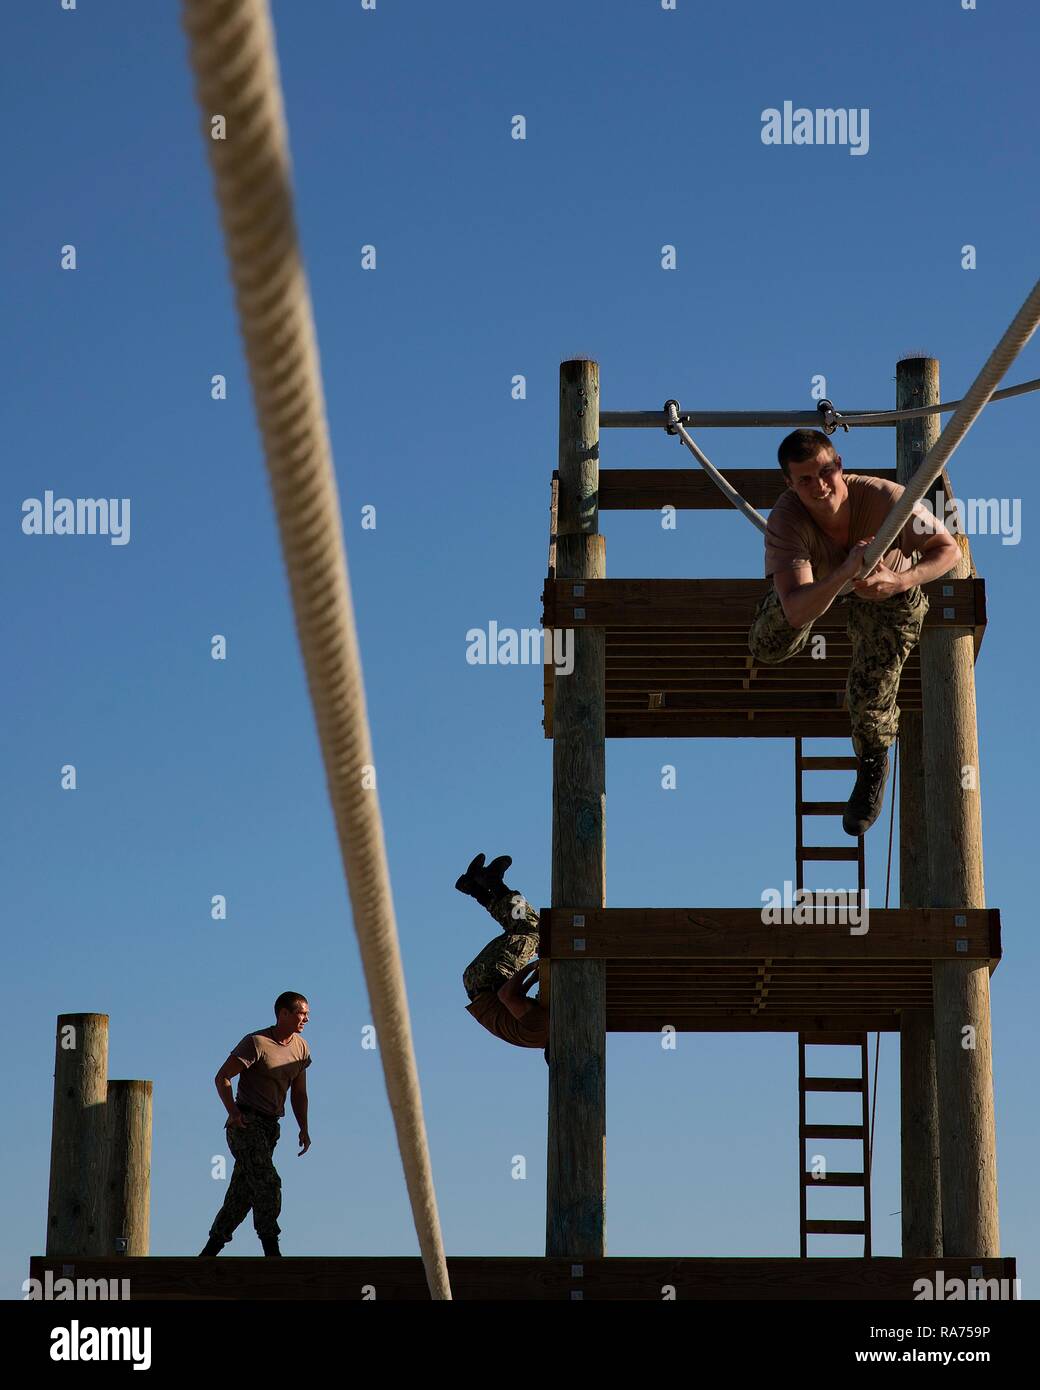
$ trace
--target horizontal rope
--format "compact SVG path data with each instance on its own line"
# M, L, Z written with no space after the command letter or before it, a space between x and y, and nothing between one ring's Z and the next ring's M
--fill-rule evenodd
M786 426L793 428L820 428L821 418L818 411L680 411L679 420L685 426L703 428L772 428ZM884 427L905 420L954 411L965 402L960 400L926 406L897 410L866 412L838 412L839 422L853 427ZM663 428L667 424L664 410L630 412L618 411L600 411L599 428ZM993 402L1040 390L1040 377L993 393L989 400Z

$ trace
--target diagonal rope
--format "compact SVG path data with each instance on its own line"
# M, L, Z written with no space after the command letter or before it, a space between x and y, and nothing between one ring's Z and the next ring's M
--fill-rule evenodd
M385 1078L415 1226L432 1298L451 1298L434 1190L385 850L360 661L310 297L295 226L287 132L267 0L183 0L204 139L209 150L244 343L291 590L296 624L311 696ZM213 138L213 118L226 120L226 138Z
M767 522L755 508L742 497L717 468L710 462L687 432L680 421L676 401L668 401L666 408L670 431L675 432L697 460L716 486L731 503L738 510L764 533L767 528Z

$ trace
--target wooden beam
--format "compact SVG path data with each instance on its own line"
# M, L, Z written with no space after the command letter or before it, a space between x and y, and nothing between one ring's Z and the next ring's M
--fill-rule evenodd
M850 724L847 712L817 712L805 715L714 716L688 712L649 711L643 712L619 711L607 714L606 733L608 738L738 738L849 737Z
M630 628L676 627L699 630L727 629L745 639L757 605L772 582L764 579L705 579L587 578L575 580L564 576L558 564L556 580L546 579L543 591L543 623L548 627L607 627ZM969 577L946 578L923 586L931 605L926 621L927 628L975 629L980 624L985 582ZM843 605L836 604L814 623L814 630L845 629L846 619ZM581 586L577 594L574 590L575 582Z
M150 1210L150 1186L153 1083L147 1080L113 1080L108 1083L106 1126L105 1237L105 1252L141 1256L149 1254Z
M106 1112L109 1020L106 1014L75 1013L58 1015L56 1032L52 1129L46 1248L48 1255L65 1256L107 1255L105 1203Z
M605 1255L606 975L603 961L580 959L555 962L550 973L550 1013L546 1255L580 1259ZM605 896L605 633L601 627L574 632L574 670L555 680L553 722L552 900L602 908ZM557 501L556 570L574 592L575 583L601 582L605 571L604 542L598 531L599 452L599 374L596 362L572 359L560 365L559 480Z
M939 1126L943 1245L946 1255L997 1255L999 1244L989 971L975 962L947 960L933 966L934 1020ZM929 903L936 907L982 908L985 904L978 748L972 640L967 632L926 625L921 638L925 793L928 821ZM962 544L960 562L940 584L954 587L970 573L970 555ZM922 367L926 389L934 389L927 377L938 372L938 364L926 359L932 366Z
M932 962L936 960L971 961L994 967L1000 955L999 914L996 909L870 909L866 934L852 935L849 924L765 924L761 908L591 908L561 904L540 910L540 950L554 960L694 960L764 958L869 962L874 959Z
M1015 1259L784 1258L616 1257L601 1259L448 1256L447 1265L455 1301L645 1300L660 1303L665 1287L674 1290L675 1299L702 1301L772 1301L915 1300L917 1279L936 1279L941 1268L948 1289L953 1279L1005 1280L1012 1291L1017 1273ZM223 1256L204 1260L189 1257L77 1259L66 1275L61 1260L32 1257L29 1276L42 1281L48 1269L55 1278L128 1280L130 1301L216 1300L234 1303L258 1300L355 1302L374 1295L378 1301L430 1301L420 1258L371 1256L266 1259Z
M933 1010L907 1010L902 1014L900 1033L901 1193L902 1252L904 1256L937 1256L942 1254L937 1084L936 1080ZM928 819L925 793L922 714L901 703L899 735L899 860L900 906L919 909L928 905ZM899 410L939 403L939 364L928 358L912 358L896 363L896 403ZM897 482L905 485L938 437L942 425L938 415L896 422Z
M752 1016L745 1010L719 1011L711 1015L702 1012L679 1012L668 1007L636 1013L608 1007L607 1024L609 1032L661 1033L666 1026L678 1032L703 1033L779 1033L798 1034L807 1026L818 1026L833 1030L844 1029L865 1032L899 1032L899 1013L893 1010L870 1012L861 1007L834 1013L813 1012L810 1007L796 1012L766 1012Z

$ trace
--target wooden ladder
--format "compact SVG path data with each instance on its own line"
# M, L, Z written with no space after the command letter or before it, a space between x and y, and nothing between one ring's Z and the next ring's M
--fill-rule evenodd
M795 738L796 810L796 888L804 888L804 865L810 861L848 861L858 863L858 893L866 887L864 837L858 837L855 846L814 846L805 844L803 818L809 816L842 816L846 802L808 801L804 799L803 775L806 771L839 770L857 771L857 758L849 756L844 757L808 756L803 755L803 738Z
M866 1033L800 1032L798 1036L799 1066L799 1217L800 1257L808 1258L808 1235L863 1235L865 1258L871 1255L869 1111L869 1071ZM805 756L802 737L795 740L796 807L796 888L805 889L805 863L815 861L844 861L857 863L857 896L860 903L866 885L864 837L858 837L854 848L806 845L803 817L844 814L845 802L807 801L804 795L803 774L809 771L857 771L857 759L850 756ZM860 1140L862 1159L861 1171L827 1171L825 1175L815 1175L806 1166L806 1141L827 1138ZM810 1220L807 1212L807 1193L811 1187L840 1187L861 1188L863 1201L862 1220ZM810 1092L857 1093L861 1095L861 1119L859 1124L807 1124L806 1119L806 1097ZM859 1047L860 1075L851 1077L808 1076L806 1070L806 1046Z
M864 1235L863 1256L871 1255L869 1122L869 1082L867 1037L866 1033L799 1033L799 1153L800 1257L807 1258L808 1235ZM805 1148L807 1140L826 1138L860 1140L862 1155L861 1171L828 1171L823 1175L815 1175L806 1167ZM863 1197L863 1216L857 1220L810 1220L807 1211L807 1193L810 1187L840 1187L861 1188ZM806 1124L806 1097L809 1092L853 1092L861 1095L861 1121L857 1124ZM860 1075L851 1077L830 1077L808 1076L806 1072L806 1045L845 1047L859 1047Z

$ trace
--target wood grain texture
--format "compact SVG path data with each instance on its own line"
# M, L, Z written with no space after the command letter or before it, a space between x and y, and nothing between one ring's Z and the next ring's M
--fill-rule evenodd
M933 1011L908 1009L901 1017L900 1042L901 1182L902 1253L907 1256L941 1256L942 1240L938 1108ZM905 908L920 908L929 905L928 822L925 786L922 713L902 707L899 734L899 859L900 903ZM942 420L936 415L896 423L896 480L905 486L940 434ZM898 362L896 370L896 402L898 410L939 403L939 363L931 358L916 358Z
M923 1277L934 1279L941 1268L946 1281L971 1279L973 1266L979 1266L978 1278L1015 1280L1015 1259L811 1258L712 1258L658 1257L568 1258L447 1256L448 1269L454 1300L581 1301L661 1301L666 1287L674 1290L675 1299L703 1301L774 1301L915 1300L914 1281ZM75 1260L70 1277L128 1279L131 1300L292 1301L430 1301L420 1258L371 1256L266 1259L222 1256L212 1259L180 1257ZM29 1275L40 1280L47 1269L62 1277L62 1261L33 1256Z
M546 1255L579 1259L605 1254L606 1006L605 964L600 960L554 962L550 975L550 1011ZM574 631L574 665L570 674L555 678L553 697L552 899L601 907L605 900L605 636L603 628ZM599 376L597 363L575 359L560 365L559 469L555 558L557 574L571 583L602 579L605 572L604 542L598 531L599 443Z
M104 1193L109 1016L102 1014L78 1013L58 1015L55 1048L54 1088L46 1250L49 1256L107 1255Z
M944 961L933 965L934 1029L938 1100L943 1242L944 1253L955 1255L996 1255L999 1248L989 971L969 961ZM975 648L969 633L926 625L920 642L923 701L922 719L925 797L927 807L929 904L938 907L982 908L985 904L982 846L981 799L974 674ZM971 574L971 553L962 539L960 562L941 583L962 582ZM923 389L937 391L938 383L926 377Z

